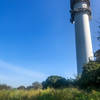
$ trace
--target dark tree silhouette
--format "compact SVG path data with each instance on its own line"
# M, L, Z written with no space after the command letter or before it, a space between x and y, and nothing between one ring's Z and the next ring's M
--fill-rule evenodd
M62 88L67 87L73 85L73 81L69 79L67 80L64 78L60 76L51 76L47 78L46 81L45 81L42 83L43 87L43 89L50 87L51 88Z
M96 62L90 62L83 67L83 72L81 76L78 81L78 83L80 87L85 89L89 87L96 87L100 88L100 63Z

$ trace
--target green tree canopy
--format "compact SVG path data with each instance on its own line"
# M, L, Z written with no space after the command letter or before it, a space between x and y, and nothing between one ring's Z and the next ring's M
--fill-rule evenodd
M9 90L13 88L5 84L0 84L0 90Z
M96 62L91 62L87 64L83 67L83 72L79 80L78 81L79 85L81 88L94 87L100 87L100 63Z
M32 83L33 90L34 89L42 89L42 84L38 82L36 82Z
M23 90L25 89L25 86L20 86L16 89Z
M51 76L47 78L46 81L45 80L42 84L44 89L45 88L49 87L52 88L61 88L66 86L67 84L67 80L64 78L60 76Z

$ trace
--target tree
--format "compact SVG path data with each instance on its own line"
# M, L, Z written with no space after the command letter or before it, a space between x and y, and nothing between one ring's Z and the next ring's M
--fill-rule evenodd
M100 63L96 62L90 62L83 67L83 71L81 76L78 81L78 83L81 88L94 87L99 87L100 89Z
M5 84L0 84L0 90L8 90L13 89L11 87Z
M94 56L96 57L96 61L99 62L100 62L100 49L99 49L95 52ZM99 35L98 34L97 39L100 43L100 32L99 30L98 33ZM98 25L98 27L100 31L100 25ZM100 23L99 22L99 24L100 24Z
M16 89L23 90L25 89L25 86L20 86Z
M100 62L100 49L98 49L95 53L94 55L96 59L94 59L98 62ZM100 42L100 22L97 23L99 23L98 28L99 31L98 32L97 40ZM100 45L100 44L99 43L99 45Z
M96 57L96 61L99 62L100 62L100 49L96 51L94 55Z
M33 82L35 83L31 83L33 84L29 86L28 85L26 89L29 90L33 89L37 90L38 89L42 89L42 83L38 82Z
M27 86L26 89L29 90L33 89L33 87L31 86Z
M45 80L42 84L44 89L49 87L52 88L59 88L66 87L67 83L67 80L64 78L60 76L51 76L47 78L46 81Z
M97 40L100 41L100 35L100 31L99 32L98 30L99 35L97 36ZM99 29L100 30L100 25L98 25L98 27ZM100 24L100 23L99 22L99 24Z
M42 84L38 82L34 82L32 85L33 88L36 89L42 89Z

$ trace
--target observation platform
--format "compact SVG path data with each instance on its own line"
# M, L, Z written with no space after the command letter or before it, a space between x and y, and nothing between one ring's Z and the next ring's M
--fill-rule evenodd
M88 14L91 20L91 13L90 4L90 0L70 0L70 5L71 11L70 9L71 16L71 20L70 18L71 23L74 23L75 19L76 18L74 18L77 13L88 13ZM75 8L75 5L78 4L79 2L81 6L83 4L87 5L87 7L85 6L83 6Z

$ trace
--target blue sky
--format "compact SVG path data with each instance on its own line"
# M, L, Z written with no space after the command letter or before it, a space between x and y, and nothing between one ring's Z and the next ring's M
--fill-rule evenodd
M70 7L69 0L1 0L0 3L0 82L1 84L5 83L14 87L21 85L31 85L32 82L37 81L41 82L51 75L60 75L66 77L72 77L76 76L77 70L76 61L75 40L74 25L71 24L69 20L70 20L70 16L69 9ZM91 31L92 35L93 47L94 51L98 49L98 44L96 39L97 31L97 21L99 18L99 12L100 6L99 8L100 1L98 0L91 0L91 5L93 13L93 15L91 23Z

